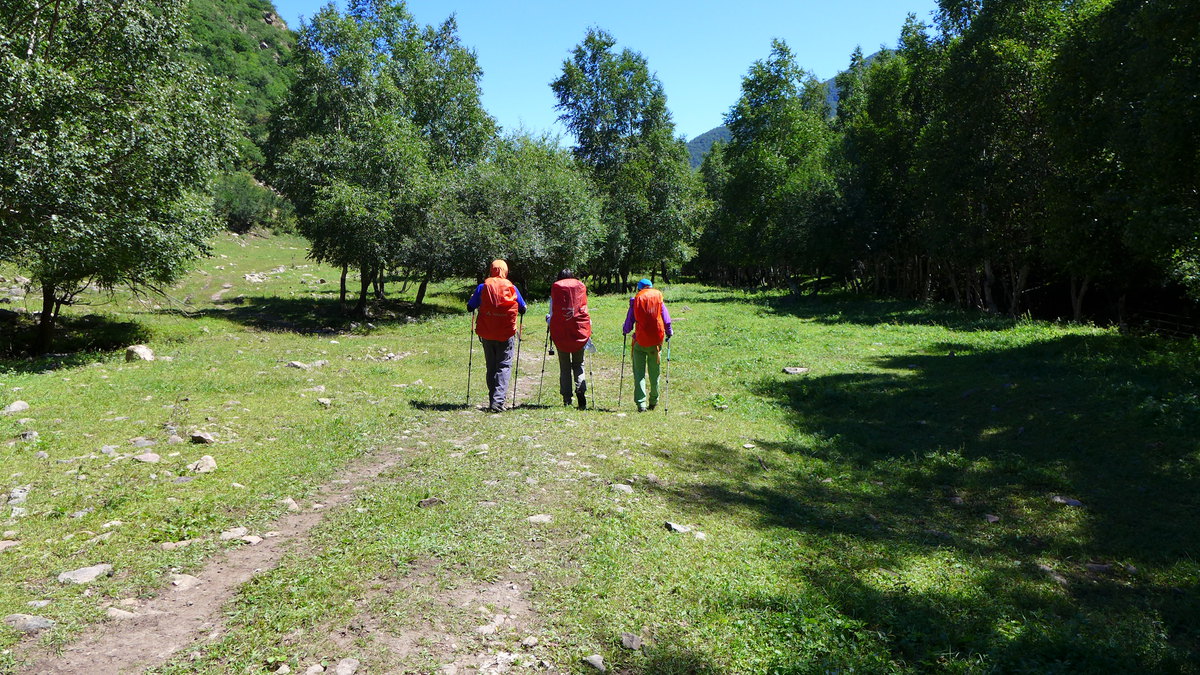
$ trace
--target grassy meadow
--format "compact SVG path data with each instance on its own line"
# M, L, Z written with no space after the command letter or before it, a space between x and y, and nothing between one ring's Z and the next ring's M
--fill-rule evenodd
M0 360L0 406L27 400L30 410L0 417L0 492L29 485L26 515L14 519L0 497L3 538L21 543L0 553L0 614L35 613L58 623L36 639L48 647L66 644L121 601L160 593L171 573L195 571L224 546L217 534L236 525L267 530L289 496L308 508L342 467L371 452L399 453L400 463L338 507L276 566L255 576L227 608L223 632L156 670L160 673L271 672L354 656L367 672L434 672L463 654L499 655L513 671L592 672L582 659L599 653L610 671L635 673L1200 672L1200 345L1120 335L1112 329L993 318L911 303L830 294L808 299L687 284L663 287L675 324L667 405L643 415L634 412L628 371L617 406L625 297L593 295L595 411L559 407L556 361L548 359L542 405L537 405L545 298L531 305L520 359L519 408L499 415L484 414L483 355L475 348L470 408L465 405L469 329L465 281L431 287L427 309L406 315L415 290L394 284L378 318L354 324L336 314L337 271L308 262L301 239L225 236L169 298L86 294L90 306L71 307L63 345L81 347L95 334L120 345L144 342L167 361L125 363L123 350L71 352L36 360ZM482 633L489 614L456 598L482 586L520 591L521 615ZM24 653L19 634L0 624L0 672L20 672ZM114 565L114 575L85 587L56 582L59 573L99 562ZM137 438L156 441L157 465L127 459ZM210 431L213 445L168 444L172 431ZM204 453L215 457L218 470L176 483ZM640 650L622 647L623 632L642 638ZM416 502L433 495L446 503L419 509ZM693 532L669 532L666 521L692 526ZM167 552L161 542L199 541ZM328 362L305 371L285 364Z

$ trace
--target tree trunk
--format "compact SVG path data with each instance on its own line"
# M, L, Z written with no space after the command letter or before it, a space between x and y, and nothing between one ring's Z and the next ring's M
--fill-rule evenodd
M668 276L668 270L665 261L661 263L661 273L664 284L669 284L671 283Z
M339 295L339 308L344 314L346 307L347 286L346 282L348 271L348 264L343 264L341 269Z
M1027 284L1030 269L1028 262L1020 267L1013 281L1013 286L1011 290L1010 311L1013 317L1019 316L1021 311L1021 297Z
M367 309L367 302L369 293L373 279L373 271L368 267L364 267L360 269L360 288L358 300L353 311L354 316L362 318L367 318L368 314Z
M33 351L37 355L45 354L50 350L55 330L57 299L54 285L45 281L42 287L43 305Z
M997 313L998 309L993 296L993 286L995 279L993 269L990 260L984 261L984 272L983 295L987 311L991 313Z
M414 303L416 307L421 307L423 304L427 289L428 284L432 276L432 271L426 271L418 287L416 298Z
M1077 323L1082 321L1082 308L1083 300L1088 288L1090 277L1084 276L1081 282L1077 276L1072 276L1070 280L1070 291L1073 315L1073 321Z
M381 301L385 300L385 284L383 272L381 269L379 272L375 274L375 278L373 283L376 300Z

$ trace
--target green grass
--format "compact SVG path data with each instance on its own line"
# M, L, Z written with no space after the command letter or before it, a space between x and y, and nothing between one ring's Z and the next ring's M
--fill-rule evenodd
M599 652L612 669L651 673L952 672L1197 672L1200 659L1199 527L1200 350L1192 344L1122 336L1107 329L997 319L913 304L831 295L809 300L680 284L664 289L675 321L668 412L633 413L627 373L623 417L615 410L625 298L593 296L597 411L534 406L544 304L532 306L521 367L523 408L495 417L463 408L468 324L460 306L470 286L455 281L431 289L433 306L410 321L402 318L414 291L388 301L391 317L353 328L335 314L336 272L307 262L301 240L222 238L215 257L172 292L176 304L119 297L99 308L113 325L131 324L167 362L125 364L119 351L0 365L0 404L24 398L33 410L0 419L0 440L36 428L40 439L2 447L4 488L31 483L30 515L10 525L23 544L0 555L0 614L26 612L29 599L53 599L40 613L61 622L43 641L65 642L119 599L153 593L172 571L194 569L220 546L214 535L230 525L264 525L283 511L278 499L305 497L354 457L378 446L402 451L401 464L326 519L277 569L255 576L228 609L228 632L160 672L245 672L356 655L374 669L426 672L453 658L436 636L453 635L462 654L506 650L582 673L582 657ZM522 630L481 638L479 612L438 601L474 584L520 584L533 610ZM111 464L98 450L140 436L159 439L160 465ZM117 575L85 590L56 583L58 572L100 562L113 563ZM224 442L209 447L165 445L167 423L210 430ZM205 452L217 458L219 471L182 485L168 478ZM620 648L621 632L642 633L649 645L638 653ZM156 544L194 536L206 543L166 553ZM666 520L694 525L707 539L667 532ZM123 521L106 541L84 544L112 520ZM306 373L283 364L319 359L330 363ZM378 635L412 641L403 658ZM473 403L483 402L482 365L476 362ZM415 501L432 494L447 504L419 510ZM242 276L286 267L257 285ZM557 400L555 378L548 375L543 402ZM1083 509L1054 503L1055 495L1080 499ZM537 512L555 516L547 526L524 520ZM516 644L529 633L540 639L532 651ZM611 481L632 484L633 494L614 493ZM209 299L225 282L235 286L216 303ZM811 369L803 376L782 374L792 364ZM3 627L0 649L18 640Z

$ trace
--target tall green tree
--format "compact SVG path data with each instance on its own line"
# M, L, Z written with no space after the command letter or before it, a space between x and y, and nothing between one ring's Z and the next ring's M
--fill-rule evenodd
M176 280L190 261L207 251L206 240L214 228L206 185L222 159L232 153L231 111L219 101L211 81L186 64L180 49L185 0L66 3L13 0L0 6L0 258L27 270L41 287L43 301L36 350L49 350L59 309L90 283L109 289L119 284L155 289Z
M428 227L437 187L480 159L494 135L496 126L480 105L478 80L481 75L473 54L460 43L453 18L436 27L417 25L401 1L354 0L343 14L330 3L302 28L296 53L297 75L287 103L275 120L268 154L277 185L295 203L301 231L312 243L311 258L343 267L358 269L361 283L355 313L365 313L369 287L387 269L424 266L426 259L403 255L416 249L405 242ZM436 271L425 266L420 272L429 275Z
M674 129L661 82L650 71L645 57L629 49L615 51L616 39L604 30L592 29L563 64L563 74L550 85L558 100L559 117L577 140L572 152L590 170L600 193L605 197L603 218L607 226L607 240L592 266L595 273L624 278L633 269L649 269L682 262L692 254L690 246L697 234L697 214L702 207L700 186L689 167L685 143L674 137Z
M728 176L725 188L723 217L730 219L724 228L733 238L726 243L729 264L758 266L762 274L787 277L797 270L814 272L845 263L825 233L836 201L836 183L829 163L834 139L823 85L797 64L790 48L783 41L775 40L769 58L755 62L742 82L742 95L725 117L732 136L721 156Z

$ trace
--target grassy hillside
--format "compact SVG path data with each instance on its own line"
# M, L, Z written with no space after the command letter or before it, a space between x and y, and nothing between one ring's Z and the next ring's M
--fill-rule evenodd
M667 404L646 415L633 412L628 372L621 382L623 297L591 298L599 354L592 365L594 412L557 407L552 362L537 406L545 301L530 307L520 366L520 408L497 416L464 405L468 356L467 284L449 283L431 289L430 310L408 319L398 287L374 324L345 324L333 311L337 272L307 262L302 240L230 237L165 301L124 296L89 309L109 331L147 342L165 361L127 363L119 351L0 362L0 408L20 398L30 410L0 417L1 494L29 485L25 516L3 505L4 539L21 543L0 553L0 616L33 612L59 622L38 640L60 645L104 619L109 606L134 607L161 593L177 572L195 573L217 552L245 544L220 540L217 533L238 525L262 535L293 497L306 512L324 502L326 518L275 567L258 572L225 609L223 625L153 673L295 672L353 655L368 672L425 672L503 662L515 672L590 672L581 659L598 653L612 671L653 673L956 672L1198 672L1200 626L1200 490L1200 353L1195 345L1127 337L1103 329L994 319L911 304L831 296L801 300L692 285L664 287L675 323ZM345 502L327 503L322 492L348 463L369 453L389 455L396 464ZM0 671L15 672L30 643L0 624ZM86 587L57 583L60 572L99 563L113 564L115 573ZM475 349L471 404L483 403L481 354ZM171 445L168 436L212 432L217 443ZM194 474L186 466L207 453L218 463L214 473ZM155 465L131 459L146 449L162 455ZM692 533L670 532L667 521L692 526ZM160 545L196 540L170 552ZM427 496L445 503L418 509Z
M271 0L191 0L189 7L189 31L194 43L190 51L194 59L214 75L229 80L231 96L241 117L248 127L248 139L259 148L265 140L270 110L285 96L292 74L283 66L295 45L295 36L279 16ZM255 148L246 147L252 161L258 161Z

